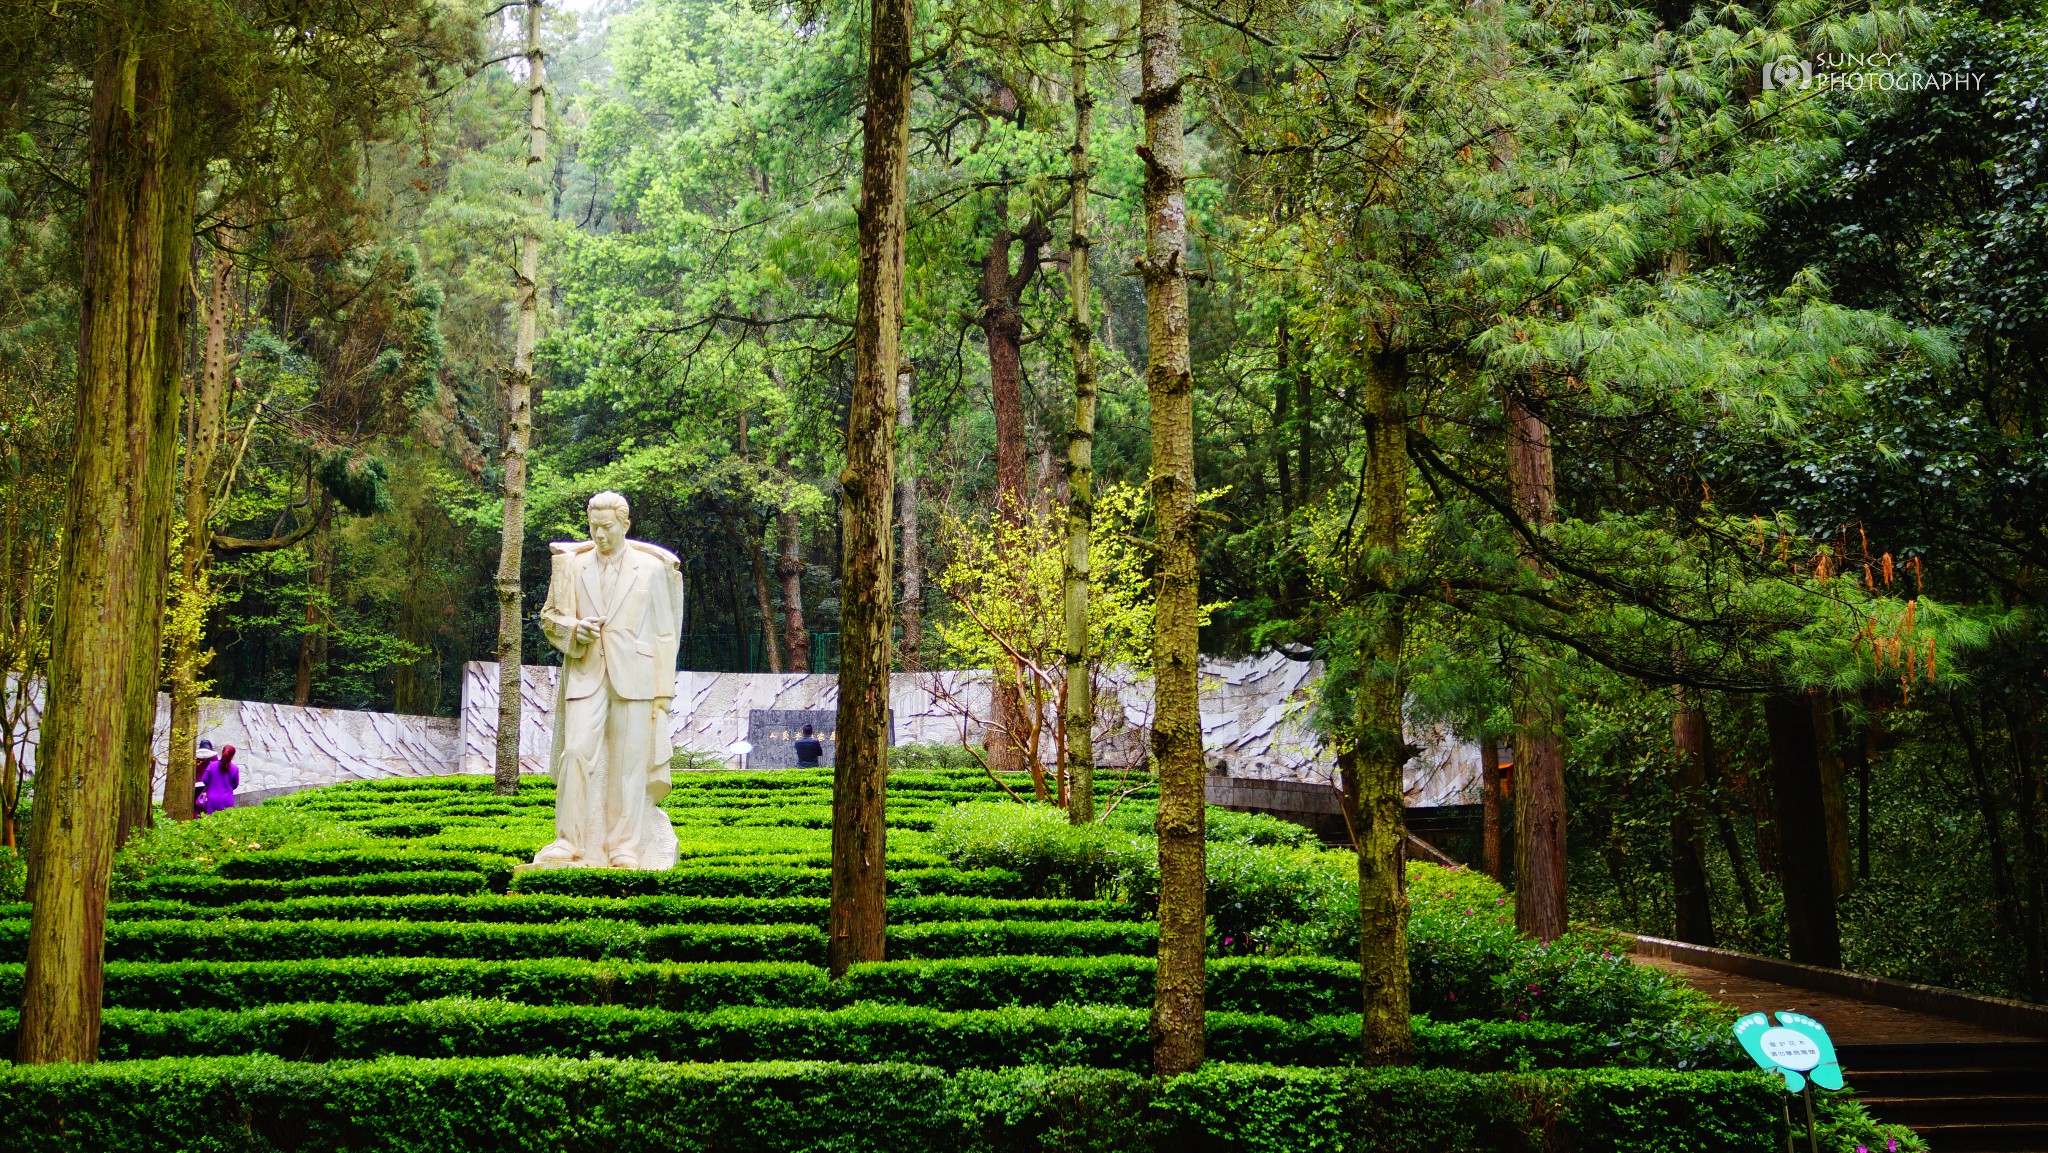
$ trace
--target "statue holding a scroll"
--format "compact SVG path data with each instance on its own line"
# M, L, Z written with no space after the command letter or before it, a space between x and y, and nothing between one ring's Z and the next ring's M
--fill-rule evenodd
M623 495L603 491L588 501L589 541L554 543L551 580L541 618L544 635L564 656L555 705L549 768L557 786L556 839L535 855L535 865L665 869L675 864L678 841L661 803L671 789L669 715L673 695L684 603L678 557L658 546L626 538L630 510Z

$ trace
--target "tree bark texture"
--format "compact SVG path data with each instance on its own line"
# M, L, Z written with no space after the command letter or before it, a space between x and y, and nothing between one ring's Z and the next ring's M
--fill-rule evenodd
M135 666L127 682L127 734L124 742L122 792L116 828L116 848L152 823L156 760L153 736L162 661L162 645L175 498L178 421L183 382L184 329L189 316L189 274L198 174L181 150L168 157L164 179L165 192L156 342L159 402L156 406L144 487L137 495L144 534L140 542L139 585L127 634L126 656ZM174 110L171 134L177 137L179 112Z
M178 558L183 597L205 600L214 474L225 428L227 385L232 366L228 349L232 295L233 263L224 249L215 249L211 263L201 370L195 383L188 420L189 437L186 449L183 510L184 535ZM204 658L203 634L194 628L173 633L168 663L171 722L164 799L165 816L174 820L191 820L199 715L199 671Z
M1567 931L1565 807L1561 737L1564 711L1547 678L1523 669L1516 688L1515 863L1517 928L1543 941L1553 940ZM1508 432L1507 457L1516 510L1525 521L1538 528L1554 520L1555 486L1549 432L1543 418L1512 395L1507 402ZM1534 556L1526 554L1522 562L1533 569L1540 566Z
M1715 942L1705 858L1703 816L1707 782L1706 718L1694 691L1680 687L1672 717L1673 735L1678 757L1678 770L1673 783L1674 804L1671 822L1671 847L1676 939L1712 947Z
M1052 233L1045 225L1035 222L1019 233L1004 226L993 235L982 269L980 324L984 333L990 365L996 440L996 512L999 526L1022 526L1030 503L1026 480L1026 422L1021 391L1022 293L1038 271L1043 246ZM1037 749L1026 746L1027 721L1021 693L1011 677L998 676L991 691L991 723L984 743L991 768L998 773L1022 772L1037 759ZM1011 272L1011 251L1020 242L1022 249L1017 271Z
M1496 881L1502 881L1502 775L1499 758L1500 749L1497 741L1490 738L1483 741L1481 746L1482 768L1482 871Z
M781 674L784 670L781 648L778 642L776 613L773 606L768 562L762 540L761 526L749 502L744 504L738 516L728 519L728 529L747 558L751 572L756 608L762 625L764 646L772 674Z
M303 612L303 627L299 636L294 697L294 704L301 707L310 705L314 672L325 664L327 635L326 614L332 587L332 543L329 535L333 511L332 496L324 491L318 496L311 534L307 535L309 558L307 578L308 592Z
M864 118L853 386L849 406L845 466L841 475L842 599L841 651L832 827L832 888L828 949L829 972L836 978L857 962L883 959L885 943L885 791L888 762L893 593L891 544L896 391L902 326L905 223L914 6L910 0L870 0L869 56Z
M1406 445L1406 356L1399 351L1371 352L1364 395L1368 453L1364 479L1364 548L1370 560L1363 602L1370 617L1361 646L1354 754L1339 766L1348 770L1343 790L1349 805L1359 879L1363 992L1362 1061L1367 1065L1405 1064L1412 1060L1407 934L1409 906L1405 888L1405 818L1402 800L1402 769L1413 753L1403 732L1404 689L1400 670L1405 640L1405 613L1396 589L1406 513L1409 463Z
M781 583L784 615L784 642L790 671L800 673L810 672L810 645L804 611L802 584L805 568L802 551L802 531L799 513L792 507L784 507L778 514L779 557L776 566L776 574ZM786 477L790 469L790 456L785 451L779 458L779 469Z
M1854 847L1847 792L1847 765L1842 752L1838 722L1838 704L1832 693L1813 694L1814 727L1833 882L1837 896L1847 893L1853 886L1856 878Z
M1784 691L1765 698L1764 711L1769 741L1784 904L1791 959L1796 962L1838 969L1841 963L1841 948L1820 766L1810 696L1804 692Z
M922 578L920 544L918 477L911 435L914 428L914 411L912 404L913 371L906 365L899 368L897 395L897 428L901 470L897 478L897 506L895 511L900 533L899 557L901 594L900 621L901 642L900 659L904 671L922 671Z
M1052 237L1049 227L1035 221L1020 232L1001 227L992 238L982 271L980 325L984 334L990 364L992 397L996 428L997 514L1012 524L1022 524L1029 500L1026 482L1026 423L1021 391L1022 294L1037 273L1044 244ZM1011 250L1018 242L1023 245L1016 272L1011 271Z
M1093 98L1089 88L1088 4L1083 0L1072 0L1070 81L1076 127L1070 151L1070 229L1068 342L1074 380L1072 413L1068 431L1064 472L1067 491L1063 639L1065 687L1065 778L1069 783L1068 814L1073 825L1094 821L1092 654L1087 640L1091 570L1090 541L1094 506L1092 452L1096 414L1096 390L1089 260L1092 242L1089 190Z
M528 153L524 173L529 195L529 225L522 236L515 280L517 318L512 363L507 376L507 429L503 453L503 501L499 563L495 582L499 613L498 628L499 702L493 790L502 796L517 793L520 768L519 748L522 710L523 614L522 570L528 459L532 426L532 393L538 322L539 216L543 209L543 175L548 140L546 71L541 39L543 0L528 0L525 14Z
M27 944L17 1060L25 1064L90 1061L96 1056L100 1019L105 915L120 788L136 702L156 688L152 667L146 693L134 684L141 662L108 656L129 651L150 590L151 538L168 526L147 524L152 469L167 447L156 443L167 406L175 413L179 390L163 371L161 320L166 237L190 231L190 218L175 219L179 200L170 53L141 29L110 15L100 26L101 54L93 69L88 192L83 221L81 329L72 460L47 677L48 709L42 721L27 898L33 907Z
M1143 184L1145 251L1139 267L1146 289L1151 447L1150 493L1153 507L1158 578L1152 651L1156 700L1152 742L1158 781L1159 939L1155 998L1150 1024L1156 1073L1169 1076L1196 1068L1204 1061L1205 1033L1206 875L1204 759L1198 709L1198 554L1186 250L1186 214L1182 104L1181 30L1175 0L1140 0L1141 84L1137 100L1144 117Z

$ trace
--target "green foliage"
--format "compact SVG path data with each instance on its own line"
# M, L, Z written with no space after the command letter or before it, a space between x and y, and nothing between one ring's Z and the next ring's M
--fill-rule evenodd
M306 897L246 902L210 908L157 899L111 904L110 920L395 920L430 922L546 923L563 920L609 919L656 926L679 923L734 924L824 923L830 902L816 898L695 898L660 896L621 898L575 897L521 892L512 894ZM1119 920L1131 917L1129 906L1107 901L1007 900L938 896L897 898L888 903L890 922L990 920Z
M1733 1153L1769 1147L1777 1138L1777 1094L1755 1074L1606 1071L1564 1074L1464 1074L1418 1070L1309 1070L1214 1064L1164 1084L1113 1070L1023 1068L946 1074L910 1064L689 1064L536 1058L291 1063L269 1058L202 1058L19 1068L8 1071L0 1123L22 1136L27 1151L136 1150L175 1140L180 1146L310 1151L371 1146L393 1150L580 1153L629 1147L687 1150L869 1151L941 1147L971 1153L1059 1148L1120 1153L1191 1148L1289 1153L1345 1149L1507 1153L1554 1134L1575 1148L1687 1153Z
M270 1054L301 1061L363 1060L385 1057L592 1057L701 1062L766 1060L905 1061L948 1069L1051 1065L1147 1071L1151 1061L1146 1009L1074 1004L957 1011L861 1002L843 1008L723 1007L707 1012L621 1007L545 1006L497 1000L425 999L397 1004L275 1003L251 1010L188 1009L170 1012L111 1009L103 1021L101 1060ZM1587 1067L1601 1062L1609 1051L1584 1027L1494 1022L1443 1024L1416 1019L1417 1062L1425 1067L1489 1071ZM1216 1010L1207 1018L1210 1060L1329 1067L1358 1063L1357 1015L1299 1020ZM11 1040L12 1019L0 1015L0 1040Z
M423 870L341 876L312 876L289 881L234 880L207 873L188 874L166 873L117 885L116 897L132 900L158 900L208 906L232 905L252 901L274 901L315 897L394 896L434 894L461 895L484 893L489 890L489 877L482 872Z
M618 897L659 894L698 897L830 897L830 872L812 867L683 866L664 872L617 872L590 870L540 871L521 875L514 880L510 891L524 893L556 893L575 896ZM896 896L941 895L999 898L1026 898L1034 894L1019 875L1002 869L924 869L889 875L889 891Z

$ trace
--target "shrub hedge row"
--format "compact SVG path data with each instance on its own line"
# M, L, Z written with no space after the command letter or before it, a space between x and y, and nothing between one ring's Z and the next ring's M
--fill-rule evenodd
M1151 1064L1147 1009L1072 1005L950 1012L922 1007L865 1003L839 1009L732 1007L706 1012L583 1006L539 1006L464 998L385 1006L332 1003L279 1004L239 1011L203 1009L163 1012L110 1009L102 1019L101 1060L268 1054L306 1062L389 1057L589 1056L695 1062L776 1060L908 1061L952 1069L1038 1064L1147 1071ZM1425 1066L1485 1070L1588 1067L1607 1056L1599 1039L1583 1027L1542 1023L1437 1023L1421 1017L1414 1022L1418 1061ZM1207 1018L1207 1051L1211 1060L1308 1066L1356 1064L1361 1021L1357 1014L1289 1021L1273 1016L1218 1012ZM16 1014L0 1012L0 1044L12 1044Z
M857 965L837 984L828 984L823 968L802 962L651 962L557 958L503 960L421 957L362 957L253 961L110 962L105 969L105 1003L111 1007L164 1011L186 1008L241 1008L259 1004L325 1001L390 1004L451 997L487 998L538 1005L609 1005L701 1012L724 1006L837 1007L861 1001L915 1004L937 1009L961 1010L1074 1003L1142 1008L1151 1005L1154 962L1148 957L1065 958L1001 956L947 960L894 960ZM1357 1007L1359 973L1356 964L1319 959L1216 958L1208 962L1208 1004L1213 1011L1262 1014L1294 1019L1345 1013ZM19 1003L22 965L0 963L0 1004Z
M624 897L648 895L711 897L830 897L829 871L799 867L699 866L687 862L669 871L643 871L576 869L547 870L521 874L514 879L509 891L595 897ZM1020 875L1003 870L935 868L888 875L889 891L896 896L950 896L1023 899L1031 897Z
M109 923L104 952L108 960L165 961L239 961L321 957L403 956L499 959L566 957L693 961L726 960L787 960L820 963L824 959L825 930L808 924L673 925L654 928L617 920L594 919L543 924L386 921L146 921ZM889 946L902 956L939 958L1021 953L1063 958L1150 952L1156 945L1157 925L1149 922L1027 921L980 921L909 923L889 929ZM21 960L26 953L27 920L0 921L0 960Z
M220 864L217 875L232 879L289 881L313 877L328 877L415 871L465 871L483 873L490 888L502 892L513 875L514 862L496 854L435 852L412 850L337 850L265 851L229 857Z
M160 874L136 881L118 882L116 896L128 900L163 900L198 905L226 905L251 901L275 901L306 897L339 896L395 896L419 894L464 895L489 892L489 878L481 872L428 870L336 876L314 876L292 881L238 880L211 874Z
M386 897L314 897L213 906L162 900L119 902L108 908L111 921L243 919L252 921L361 920L400 920L420 922L549 923L567 920L610 919L655 926L683 924L825 924L830 904L826 898L700 898L667 896L604 898L521 892L503 895L409 895ZM1131 920L1135 914L1128 906L1110 901L1020 900L937 896L892 898L887 904L890 923L990 920L1048 921ZM28 905L0 907L0 917L27 917Z
M467 895L489 891L611 898L660 895L693 897L829 898L830 880L827 870L793 865L700 864L692 859L665 873L598 870L556 870L517 875L507 886L502 880L511 870L487 872L430 869L303 876L292 880L249 879L212 873L165 873L118 883L117 896L128 901L163 900L209 906L321 896L400 896L416 894ZM893 895L1024 899L1031 897L1020 877L1001 870L959 870L948 868L899 869L892 859L889 883ZM341 859L341 853L316 855Z
M1166 1083L1118 1070L1015 1068L955 1073L914 1065L698 1064L526 1058L312 1064L265 1058L213 1058L0 1069L0 1127L24 1153L120 1153L167 1148L305 1153L373 1149L402 1153L616 1153L627 1148L728 1153L900 1153L911 1150L1005 1153L1059 1149L1080 1153L1357 1151L1368 1153L1753 1153L1781 1142L1777 1091L1759 1074L1604 1070L1529 1074L1476 1074L1439 1070L1288 1069L1215 1063Z

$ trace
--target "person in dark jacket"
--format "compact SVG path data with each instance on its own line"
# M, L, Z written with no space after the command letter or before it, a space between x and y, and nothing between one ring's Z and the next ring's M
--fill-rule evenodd
M800 737L793 746L797 759L797 767L819 767L823 752L822 744L815 738L813 727L807 724L803 729Z
M239 768L232 763L236 751L233 745L223 746L219 756L207 762L201 769L196 789L195 804L195 815L203 816L235 807L234 793L239 783Z

